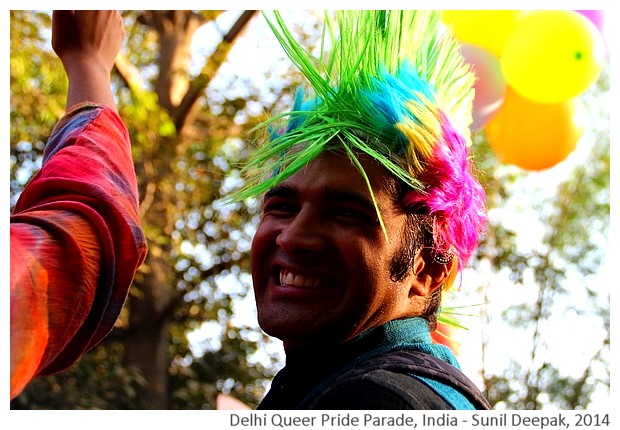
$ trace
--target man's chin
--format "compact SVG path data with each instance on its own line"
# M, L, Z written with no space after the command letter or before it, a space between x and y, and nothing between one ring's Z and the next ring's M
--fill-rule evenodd
M261 321L259 318L259 324L262 330L267 334L282 341L285 349L289 346L312 345L310 344L322 343L322 339L326 339L325 331L318 327L312 327L311 322L287 321L275 321L271 319L267 321Z

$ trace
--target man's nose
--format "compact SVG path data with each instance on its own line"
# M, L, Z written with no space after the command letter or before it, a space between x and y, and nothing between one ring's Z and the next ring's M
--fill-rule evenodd
M325 242L324 233L324 227L318 215L312 209L306 208L302 208L282 229L276 240L277 245L283 249L288 255L292 256L296 254L313 252L317 253L323 251Z

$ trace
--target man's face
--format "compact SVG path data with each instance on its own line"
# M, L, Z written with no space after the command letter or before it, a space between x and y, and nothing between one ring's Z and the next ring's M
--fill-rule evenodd
M383 233L366 183L358 170L346 156L325 153L265 194L263 206L263 216L252 244L252 270L259 322L264 331L283 340L285 347L312 345L325 342L342 342L385 322L411 314L410 274L401 281L393 282L390 276L391 261L402 245L402 236L406 223L406 216L398 206L390 192L389 172L364 155L360 160L371 183L388 234L389 242Z

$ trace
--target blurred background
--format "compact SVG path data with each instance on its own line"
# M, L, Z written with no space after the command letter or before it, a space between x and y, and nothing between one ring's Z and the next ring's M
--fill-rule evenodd
M128 35L113 72L113 86L120 113L130 132L141 197L141 216L151 252L138 273L121 316L113 332L66 373L35 379L11 405L12 409L226 409L255 408L284 362L280 343L261 332L256 323L249 269L249 248L260 215L256 200L224 206L220 199L243 183L239 172L257 137L248 131L271 114L290 109L295 88L302 82L257 11L157 11L122 11ZM457 354L464 370L479 386L496 409L594 409L610 407L610 264L607 260L610 228L610 80L606 14L602 11L442 11L442 22L461 42L463 55L478 77L474 110L472 154L479 178L487 191L490 225L473 260L455 289L444 297L445 312L457 316L463 328L442 325L435 340L448 344ZM50 49L51 11L10 11L10 195L12 208L30 177L40 168L42 151L53 126L64 115L67 81L60 62ZM322 11L282 11L295 34L311 49L319 43Z

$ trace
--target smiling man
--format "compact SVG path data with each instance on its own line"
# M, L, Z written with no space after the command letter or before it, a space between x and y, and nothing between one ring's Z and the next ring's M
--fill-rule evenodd
M450 287L473 253L486 220L484 191L473 176L468 151L473 77L460 56L457 42L439 27L439 14L428 11L344 11L326 16L323 47L331 47L316 59L296 41L277 12L268 22L286 52L308 80L310 86L298 92L293 110L264 123L271 131L246 168L249 183L234 198L239 199L264 194L262 218L252 244L252 273L260 327L267 333L282 340L286 354L286 365L277 375L259 409L487 409L488 401L462 372L449 348L431 342L430 332L435 329L443 291Z
M411 269L400 279L395 270L410 247L403 239L411 226L397 200L395 180L384 168L367 156L363 156L361 162L374 190L378 207L384 219L387 235L395 240L387 240L379 223L374 205L362 176L346 155L326 152L279 185L271 189L264 198L263 217L253 242L253 273L260 324L266 332L283 340L286 349L339 342L351 339L367 330L392 320L425 313L428 295L439 287L454 262L444 265L426 266L419 253L415 273Z

